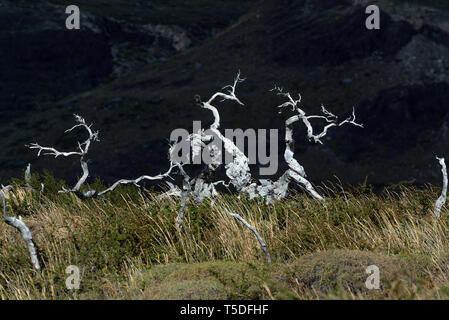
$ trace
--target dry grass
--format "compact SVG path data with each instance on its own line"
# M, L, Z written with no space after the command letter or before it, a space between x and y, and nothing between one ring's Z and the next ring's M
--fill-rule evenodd
M0 299L132 299L187 296L178 292L184 288L164 281L173 278L177 268L192 266L179 283L197 283L209 286L216 295L218 288L226 288L227 297L246 299L269 298L306 299L329 298L374 298L407 299L448 298L449 219L447 209L443 208L441 220L434 219L430 211L439 192L429 187L422 189L400 187L377 196L363 186L347 192L335 187L324 189L329 197L324 204L300 194L271 206L227 195L219 198L229 209L241 215L257 228L267 244L273 260L273 266L267 266L257 241L252 233L218 207L206 202L198 207L191 203L187 205L184 231L181 235L174 225L179 202L171 199L159 200L156 193L136 191L133 187L119 190L105 200L97 199L82 201L72 195L41 195L20 189L9 195L8 208L11 215L21 215L32 231L41 256L43 271L37 275L32 269L23 241L14 229L4 224L0 232ZM341 267L362 259L363 252L378 255L372 262L381 264L391 258L399 263L385 262L385 266L398 265L409 280L407 286L399 287L390 276L384 290L373 293L353 288L360 288L359 278L346 279L343 273L346 269ZM65 268L70 265L79 266L82 271L81 289L71 293L65 286ZM165 266L171 271L157 284L158 292L148 291L149 283L142 280L146 274ZM253 277L240 277L240 269L236 267L235 278L224 280L220 269L229 270L229 263L254 270ZM306 281L299 274L299 270L309 270L313 277ZM321 275L319 270L332 270L331 278ZM322 259L304 257L317 254L329 253ZM338 249L346 253L339 259ZM326 278L332 285L322 285ZM189 293L188 297L197 297L197 293Z

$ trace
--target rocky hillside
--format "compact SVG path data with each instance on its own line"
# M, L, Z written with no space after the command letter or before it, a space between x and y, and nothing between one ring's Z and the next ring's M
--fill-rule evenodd
M19 175L29 161L37 171L48 167L59 177L73 181L80 172L77 160L38 158L23 145L34 141L69 151L76 142L76 134L62 134L73 122L72 113L81 114L99 130L101 141L92 147L90 168L93 175L108 181L119 178L158 173L167 166L167 140L175 127L191 130L193 120L202 120L205 127L211 120L209 113L196 107L193 98L195 94L206 97L230 82L239 69L247 80L238 87L237 93L246 106L222 104L222 128L282 128L287 113L279 115L276 106L283 102L269 90L276 84L293 93L301 93L304 110L315 113L322 104L335 113L344 116L355 106L358 118L366 128L339 128L331 132L323 147L305 142L303 128L296 129L296 157L305 167L311 180L316 182L337 177L348 183L368 182L381 185L403 181L440 183L440 174L435 155L449 157L447 134L449 110L446 106L449 96L449 10L443 1L373 1L381 7L381 30L369 31L365 28L365 1L313 0L278 0L248 1L242 6L239 1L196 1L188 5L180 1L79 1L82 14L82 30L73 32L64 28L64 6L70 2L61 0L28 2L0 0L0 22L1 64L0 145L4 152L0 156L2 180ZM278 159L283 160L282 130Z

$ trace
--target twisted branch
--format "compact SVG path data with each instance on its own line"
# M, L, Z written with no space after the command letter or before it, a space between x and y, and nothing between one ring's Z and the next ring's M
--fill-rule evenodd
M98 135L98 131L94 132L91 128L92 125L87 125L85 121L82 117L75 115L76 125L65 131L65 133L72 132L75 128L82 127L88 132L89 136L83 143L78 142L79 151L65 152L59 151L52 147L43 147L36 143L33 143L26 146L32 149L38 149L38 156L43 155L50 155L56 158L60 156L68 157L75 155L80 156L80 162L83 174L74 187L70 189L63 188L58 193L74 193L82 198L102 197L107 193L113 191L117 186L122 185L132 184L140 188L139 183L143 180L148 180L153 181L162 179L166 177L170 177L170 173L175 166L170 160L170 167L166 172L153 176L144 175L132 180L130 179L120 179L108 188L102 191L93 190L89 190L85 192L81 192L81 188L89 176L88 162L84 159L88 155L89 148L92 142L99 141Z
M251 176L249 166L249 160L243 152L229 139L222 135L222 134L218 129L220 125L220 116L218 110L212 103L217 97L221 97L223 101L228 100L235 101L241 105L245 105L235 96L235 91L237 84L244 81L245 79L240 78L240 71L239 71L232 85L225 86L223 89L229 88L228 93L219 92L215 93L208 101L204 102L199 101L199 106L211 111L214 117L214 121L210 128L210 130L224 143L224 149L232 155L233 161L225 165L226 174L230 179L230 183L239 191L241 190L251 182Z
M65 152L59 151L52 147L44 147L36 143L32 143L26 146L31 149L37 149L38 151L37 156L44 155L54 156L56 158L60 156L68 157L75 155L80 156L80 163L83 173L81 177L76 184L72 189L65 189L64 187L58 193L68 193L72 192L77 194L84 198L95 196L98 193L94 190L90 190L86 192L81 192L80 189L85 182L89 175L88 163L85 159L88 153L90 146L92 142L99 141L98 135L98 131L94 132L91 128L92 125L87 125L84 119L78 115L74 114L77 124L70 128L65 131L65 133L68 133L79 127L83 128L87 131L89 135L87 139L83 143L78 142L78 147L79 151Z
M35 270L40 271L41 269L36 248L32 236L31 232L24 222L22 220L21 216L19 216L19 219L12 217L8 216L7 213L5 195L4 197L3 191L0 191L0 198L2 199L3 207L4 218L6 223L11 226L17 229L20 233L22 237L26 242L31 259L33 266Z
M263 239L255 228L251 225L242 217L239 214L233 213L228 210L220 203L220 204L225 211L228 215L235 218L241 222L244 226L251 230L256 237L265 255L268 264L271 264L271 257L268 251L265 243Z
M307 131L307 138L311 141L322 144L321 138L325 136L331 127L338 127L347 124L351 124L363 128L363 125L356 122L355 119L355 111L353 107L352 115L343 121L338 122L338 117L330 112L323 106L321 108L323 115L308 115L298 106L301 101L301 94L297 100L296 100L288 93L283 92L282 88L276 87L270 91L277 91L277 94L286 98L289 100L278 106L279 109L290 107L292 111L297 112L298 114L290 117L285 122L286 129L285 138L286 148L284 153L284 157L289 167L289 168L280 179L279 182L288 183L291 178L303 186L313 198L320 200L324 200L322 196L318 194L311 184L306 178L306 174L304 169L294 157L294 150L293 127L294 123L301 120L306 127ZM328 124L323 128L322 132L315 134L310 119L320 119L325 120Z
M116 182L111 186L103 191L97 193L98 196L102 196L108 192L110 192L114 190L117 186L122 185L132 184L138 187L140 187L139 183L143 180L148 180L152 181L156 180L160 180L166 177L172 178L169 176L173 169L176 165L172 163L170 163L170 167L165 173L161 173L155 176L152 176L144 175L133 180L125 179L121 179Z

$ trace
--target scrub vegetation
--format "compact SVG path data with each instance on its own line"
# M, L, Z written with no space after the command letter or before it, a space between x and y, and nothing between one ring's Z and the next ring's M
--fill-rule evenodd
M449 255L449 221L447 208L443 206L440 220L432 216L433 205L440 191L430 186L419 188L401 185L392 186L377 194L368 186L362 185L345 190L340 186L323 184L319 189L326 197L324 203L302 193L295 193L284 201L271 205L230 194L219 194L220 201L257 228L265 240L273 262L268 265L256 239L251 232L226 213L221 206L212 206L208 199L198 206L189 200L186 206L183 232L176 228L175 220L180 203L174 199L160 198L160 193L131 186L120 186L105 197L82 200L74 194L56 194L65 183L56 180L49 174L40 177L33 173L30 184L38 190L42 180L47 188L44 194L21 186L24 181L14 180L15 190L7 193L7 209L11 216L21 216L31 230L40 255L42 272L34 272L24 241L16 231L2 223L0 234L0 299L309 299L385 299L449 299L448 259ZM77 265L82 272L80 289L71 291L65 287L66 269L70 265ZM378 291L365 289L366 268L373 264L379 266L381 287ZM101 189L101 181L85 187Z

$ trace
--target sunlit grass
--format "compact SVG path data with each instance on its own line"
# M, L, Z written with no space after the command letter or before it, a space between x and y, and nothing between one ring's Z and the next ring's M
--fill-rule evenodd
M220 196L218 200L230 210L239 214L257 229L266 242L273 261L271 266L266 265L265 258L254 235L218 206L206 201L198 207L192 201L187 204L184 230L181 234L174 223L180 202L176 199L161 199L158 193L137 190L132 187L122 188L112 193L105 199L82 200L71 194L58 195L54 193L43 194L18 188L9 194L8 207L10 215L21 215L32 231L39 250L43 271L37 274L33 271L25 245L16 230L3 223L0 232L0 299L125 299L160 298L183 297L180 293L189 281L194 281L219 297L250 299L255 298L313 299L318 298L447 298L449 243L449 221L447 209L443 207L441 220L436 220L432 214L433 204L438 195L438 190L431 188L398 187L376 195L363 185L349 192L339 187L321 188L328 197L325 202L319 202L304 194L297 194L271 206L230 195ZM379 293L358 292L353 289L322 286L323 275L303 281L295 270L302 270L312 263L312 272L318 272L320 263L335 271L338 283L339 272L348 272L340 266L364 259L385 264L385 268L397 265L414 277L412 283L401 289L396 288L393 280ZM78 266L82 273L80 290L72 292L65 287L65 268L70 265ZM163 281L154 286L154 276L146 282L142 280L147 272L165 272L164 265L171 270L166 276L180 279L179 283ZM235 282L222 278L222 270L231 269L227 263L235 266ZM240 279L240 274L248 274L251 269L252 277ZM180 272L177 268L184 270L186 265L191 267L190 271ZM193 276L198 273L206 278Z

